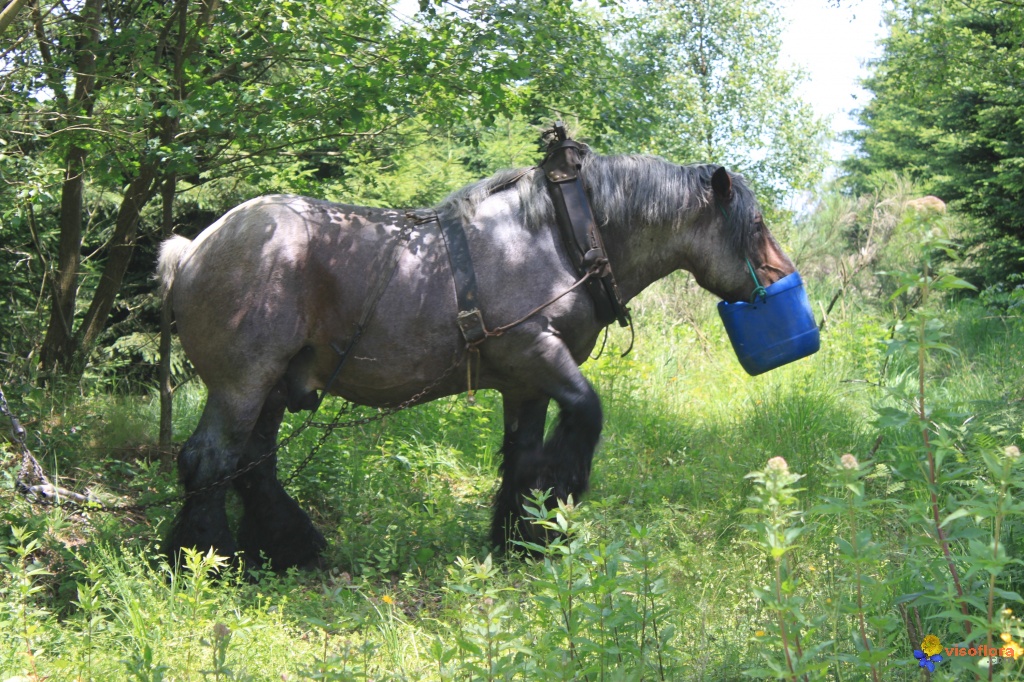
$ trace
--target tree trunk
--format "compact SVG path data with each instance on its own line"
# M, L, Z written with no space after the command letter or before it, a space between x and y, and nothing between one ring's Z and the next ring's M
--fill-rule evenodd
M43 372L56 372L69 369L75 356L74 326L75 322L75 300L78 295L78 272L82 257L82 211L85 186L85 162L87 153L81 145L73 142L68 151L68 161L60 193L60 243L49 323L40 353ZM96 81L96 45L99 41L99 25L104 0L86 0L82 13L84 29L75 42L75 93L70 101L61 84L51 81L56 99L66 103L65 112L68 118L91 117ZM41 22L37 22L36 29L44 59L53 66Z
M82 243L83 201L87 150L72 142L67 154L66 170L62 189L60 219L60 238L58 264L49 324L41 349L41 364L44 372L54 372L69 369L75 356L73 329ZM85 28L76 41L75 50L77 54L74 95L65 108L67 117L91 117L93 108L96 66L96 45L99 40L100 23L103 0L87 0L81 12ZM37 24L41 50L49 62L46 40L41 24ZM55 84L55 96L62 102L68 101L66 95L59 84Z
M140 167L139 174L129 185L119 209L107 259L93 299L83 321L77 343L77 351L82 358L87 357L105 326L133 254L135 234L142 209L154 195L154 182L157 173L156 160L145 160Z
M87 358L105 327L131 260L136 231L142 209L156 193L158 186L166 187L169 182L172 194L169 204L173 203L174 171L170 171L165 182L160 184L159 163L156 159L143 156L138 175L130 184L120 206L107 258L99 284L81 327L77 352ZM184 69L187 35L188 0L175 0L176 9L170 20L178 19L178 31L173 70L174 92L171 98L182 99L186 96ZM162 121L160 135L162 145L170 145L179 128L179 118L166 116ZM164 221L169 221L169 205L164 205Z
M159 442L161 446L171 445L173 437L173 387L171 374L172 328L173 316L170 301L164 299L161 303L160 334L160 364L159 368L160 400L160 421ZM179 22L174 67L174 79L179 100L187 96L184 66L186 58L187 27L186 23L188 0L176 0L176 11ZM176 190L176 172L171 169L162 184L162 235L164 239L171 236L173 228L173 203ZM179 119L167 117L164 122L162 140L164 144L169 144L179 129ZM209 24L211 14L215 7L216 0L205 5L199 24L205 26ZM198 30L194 38L193 47L197 46Z
M172 312L169 300L163 300L161 304L160 333L160 362L159 367L160 413L159 446L166 446L171 444L173 437L173 396L174 388L172 384L171 369L172 335ZM176 177L172 174L162 184L162 234L165 239L171 235L173 226L173 203L176 187Z
M82 213L86 151L75 145L68 150L66 169L61 195L59 255L57 272L54 276L54 290L49 322L41 351L42 369L47 372L57 371L64 367L73 353L73 325L82 242Z
M4 9L0 15L0 35L2 35L8 27L14 20L22 7L25 4L26 0L12 0Z

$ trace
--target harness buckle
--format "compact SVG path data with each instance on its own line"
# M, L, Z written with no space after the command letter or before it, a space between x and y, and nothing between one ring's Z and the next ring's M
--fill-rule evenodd
M470 346L474 346L480 343L486 338L487 334L481 312L479 308L473 308L475 309L458 312L457 323L465 339Z
M605 254L603 248L591 248L584 256L582 262L582 267L585 272L593 272L596 277L605 277L612 274L610 263Z

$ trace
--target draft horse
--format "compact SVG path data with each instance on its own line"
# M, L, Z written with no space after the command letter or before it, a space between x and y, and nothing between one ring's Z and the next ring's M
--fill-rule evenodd
M466 391L468 353L456 319L458 309L449 256L437 222L421 222L415 213L331 203L297 196L256 197L230 211L193 239L176 236L163 243L157 269L165 302L172 307L181 344L209 391L199 425L178 454L179 477L187 494L164 547L173 558L182 547L211 548L228 557L240 549L248 560L269 559L276 569L315 562L326 540L278 481L274 448L285 409L296 411L315 407L322 390L360 405L384 407L402 403L429 386L414 402L425 402ZM503 398L504 426L502 480L494 505L491 542L502 546L517 538L542 539L523 518L523 498L533 490L552 490L553 499L585 493L603 422L600 398L579 369L605 326L586 287L578 287L527 317L528 313L568 290L579 280L556 225L555 210L541 171L508 170L454 192L435 209L440 217L462 222L477 281L479 310L489 329L526 317L522 322L479 344L473 370L479 388L497 389ZM730 302L749 299L755 287L747 260L765 287L796 269L766 228L754 194L741 177L713 164L679 165L648 155L602 156L583 147L580 172L623 302L677 269L689 270L701 287ZM224 509L228 477L245 506L235 542ZM370 295L376 297L374 311L336 378L339 349L348 346ZM406 241L382 290L374 290L388 245L400 236ZM551 400L558 404L559 420L545 441L545 418Z

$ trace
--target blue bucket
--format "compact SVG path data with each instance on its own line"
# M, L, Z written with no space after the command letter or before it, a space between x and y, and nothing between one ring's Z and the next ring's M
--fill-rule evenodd
M753 303L739 302L735 303L719 302L718 310L741 365L750 375L755 376L819 351L820 343L819 333L802 279L796 271L765 288L766 296L756 298Z

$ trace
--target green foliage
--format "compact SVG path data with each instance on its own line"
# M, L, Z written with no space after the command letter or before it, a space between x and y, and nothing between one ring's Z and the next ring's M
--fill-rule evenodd
M1024 95L1019 85L1024 65L1021 37L1024 26L1024 9L1019 4L990 0L961 4L930 0L923 2L896 2L889 15L890 35L884 40L884 54L875 64L865 86L875 95L859 115L864 129L853 134L861 154L846 163L858 192L872 187L879 172L904 171L924 183L927 190L953 202L978 223L968 236L982 285L1005 282L1010 275L1024 273L1024 225L1017 203L1024 184L1024 168L1021 164L1024 136L1018 121Z
M873 606L887 603L890 592L887 579L876 571L886 559L887 544L875 535L886 514L893 511L888 500L868 497L865 493L868 486L878 475L870 462L862 463L852 454L846 453L827 469L834 495L825 497L810 513L836 529L836 583L844 589L836 590L828 601L832 603L833 633L843 633L852 641L853 647L837 647L836 659L866 679L881 680L890 660L899 653L898 642L901 623L892 611L883 611Z
M1001 451L997 441L944 401L932 382L937 357L960 358L959 350L948 344L946 295L973 286L951 274L957 251L935 225L936 218L911 213L896 229L908 232L914 246L907 259L916 266L890 274L897 286L888 300L906 299L906 307L897 306L887 349L898 374L889 382L887 360L881 374L881 398L875 407L880 435L871 453L879 452L879 461L861 463L853 454L845 454L825 471L837 493L823 498L810 512L834 537L831 574L836 588L825 601L831 607L813 614L808 571L795 571L790 557L808 549L815 527L804 525L794 484L800 477L778 456L763 470L749 474L765 491L751 497L757 522L749 526L756 546L770 557L776 571L773 586L754 589L775 621L768 622L764 636L780 653L765 653L767 667L748 670L751 675L797 680L828 679L834 666L874 680L892 679L894 659L902 649L929 649L926 654L943 656L928 664L955 675L971 675L988 669L989 679L1015 679L1020 671L1013 659L976 657L977 647L998 648L1013 642L1018 630L1007 621L1022 600L1010 569L1020 563L1005 550L1011 536L1004 527L1024 511L1012 493L1020 451L1015 444ZM878 447L895 432L899 434L887 462ZM894 477L879 498L871 496L872 481ZM950 648L931 650L922 643L926 635L935 635ZM1023 435L1019 414L1014 439ZM969 654L950 656L949 651L962 649Z
M802 512L796 508L798 490L792 486L804 476L791 472L785 458L777 456L769 460L764 469L746 475L760 488L750 499L754 506L745 510L756 519L745 528L754 534L753 545L765 554L772 568L772 585L751 588L768 612L768 632L758 636L764 644L775 643L781 650L781 656L762 648L761 654L768 668L750 668L745 673L751 677L783 679L804 679L827 668L827 664L819 658L819 653L830 645L831 641L815 642L810 646L806 640L815 637L824 618L806 614L807 599L798 593L800 583L787 556L794 551L805 528L800 519Z
M11 526L12 542L3 548L2 565L7 575L0 592L5 601L2 616L5 649L14 660L4 660L5 667L20 668L34 675L38 672L36 658L43 653L49 634L47 626L52 615L34 600L45 588L40 579L50 573L38 560L35 554L42 546L25 527Z
M796 92L802 74L781 68L778 62L782 21L777 6L768 2L724 3L658 1L647 2L624 21L621 29L623 76L617 87L634 87L633 91L618 99L635 109L630 118L614 126L613 145L626 152L638 146L639 150L661 154L680 163L705 162L721 163L746 175L769 210L777 212L794 192L812 187L824 170L826 127Z
M538 492L527 507L531 519L553 539L546 547L526 542L521 546L535 556L528 574L530 601L525 604L515 588L501 585L499 570L489 554L482 562L459 556L451 573L450 589L469 598L459 616L454 648L437 639L431 647L441 679L499 680L516 679L551 680L673 678L680 655L673 646L677 633L670 620L667 586L649 549L649 529L638 526L631 529L629 542L595 542L589 534L582 510L569 501L547 508L547 493Z

